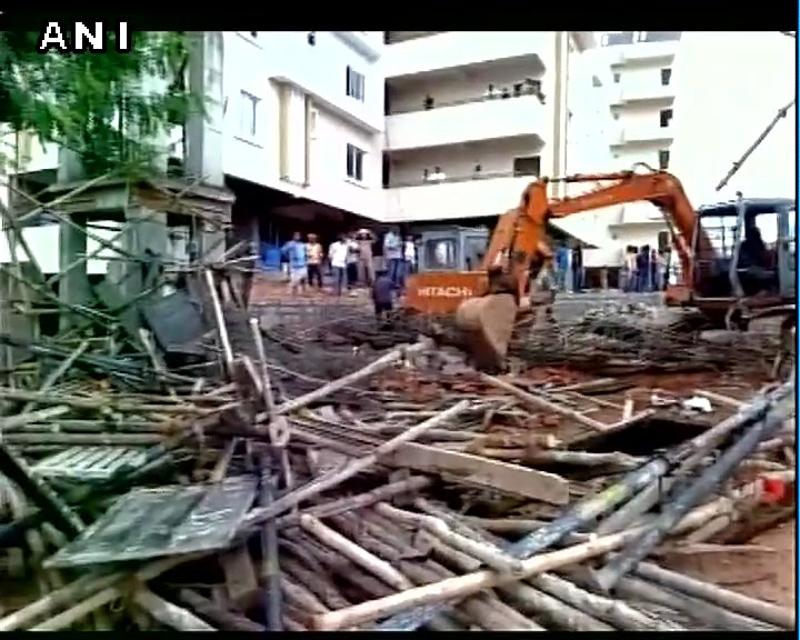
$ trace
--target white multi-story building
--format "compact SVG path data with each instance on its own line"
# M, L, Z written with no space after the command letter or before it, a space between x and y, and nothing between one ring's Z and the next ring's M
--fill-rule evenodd
M609 95L609 106L614 122L608 137L608 143L614 168L620 170L632 169L637 163L643 163L654 169L671 170L671 147L674 137L673 117L675 96L674 59L680 44L681 32L632 31L604 33L601 37L601 46L596 52L608 67L612 75L613 89ZM649 203L633 203L620 206L616 220L610 223L608 231L620 246L648 244L652 247L658 245L660 233L662 243L666 241L666 227L662 214Z
M384 143L385 220L403 222L461 221L493 217L517 205L523 189L535 176L563 176L567 169L569 111L567 107L570 60L593 44L592 32L388 32L383 58L386 81L386 125ZM564 188L562 183L553 183L554 195L559 195Z
M263 240L278 238L271 222L283 221L283 238L294 220L327 219L336 225L346 213L377 219L382 218L384 205L381 172L384 117L384 79L380 62L383 46L383 32L337 31L329 32L222 32L221 47L206 55L207 73L221 73L221 83L215 83L215 95L206 95L211 101L204 155L220 159L226 183L238 196L234 212L260 219ZM43 178L39 188L54 182L60 156L55 145L42 146L24 134L16 151L24 175ZM59 271L58 225L25 229L46 273ZM180 163L191 140L185 145L178 127L169 139L171 160ZM89 272L105 272L105 261L91 260ZM0 260L8 261L8 246L0 242ZM98 235L112 236L114 231L97 231ZM97 248L90 238L87 251Z
M383 126L384 80L380 62L383 45L382 32L335 32L224 32L223 90L223 170L226 175L304 199L290 206L309 208L309 203L370 217L379 217L382 208L381 191L381 157Z

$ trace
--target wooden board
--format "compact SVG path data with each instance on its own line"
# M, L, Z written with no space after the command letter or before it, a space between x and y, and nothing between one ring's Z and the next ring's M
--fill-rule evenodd
M470 454L444 450L432 446L415 443L406 443L392 454L381 459L382 463L426 472L455 474L462 478L466 483L503 492L527 497L559 505L567 504L569 500L569 482L556 474L536 470L510 463L485 458Z

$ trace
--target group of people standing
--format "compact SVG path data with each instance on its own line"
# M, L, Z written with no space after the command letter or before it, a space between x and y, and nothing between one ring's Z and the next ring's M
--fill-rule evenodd
M670 251L651 249L649 245L645 245L639 248L630 245L626 249L622 280L622 289L627 292L644 292L661 291L666 288L670 266Z
M294 294L305 291L306 285L323 290L323 276L327 262L335 294L340 297L345 291L360 285L372 287L377 279L373 250L375 236L367 228L346 234L341 232L326 252L316 233L309 233L304 241L301 232L295 232L291 240L282 246L281 255L288 268L290 290ZM406 276L414 271L416 266L416 245L410 235L404 241L396 231L390 230L384 235L383 244L384 269L395 290L400 291L404 288Z

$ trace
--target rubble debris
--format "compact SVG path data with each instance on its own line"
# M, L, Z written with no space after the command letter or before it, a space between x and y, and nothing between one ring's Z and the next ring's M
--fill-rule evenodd
M703 543L732 548L747 540L724 541L751 514L784 520L793 516L793 432L771 416L792 383L759 389L769 376L767 345L757 342L744 346L706 345L691 318L665 318L645 307L606 309L555 327L555 339L518 326L509 348L514 374L491 376L477 373L448 337L448 326L397 313L383 326L357 300L287 304L272 300L265 315L252 307L246 312L226 270L235 268L223 260L217 264L177 266L187 285L112 312L111 295L96 293L102 321L91 305L72 311L88 321L52 338L0 336L1 342L25 355L0 372L0 571L28 590L0 594L0 630L73 628L214 630L407 629L625 630L794 628L794 612L660 567L664 554ZM607 593L585 576L628 556L614 591ZM710 370L707 382L675 383L674 371ZM652 533L644 554L629 556L630 544ZM681 406L701 403L705 409L682 416ZM151 285L157 289L169 272L155 271ZM68 568L61 581L38 579ZM743 382L737 370L757 366ZM656 383L642 382L642 371L651 371ZM178 330L171 316L187 319ZM739 391L724 386L739 379Z

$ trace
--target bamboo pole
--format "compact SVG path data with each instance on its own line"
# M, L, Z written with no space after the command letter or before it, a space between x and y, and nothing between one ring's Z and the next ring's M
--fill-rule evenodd
M775 629L771 626L752 618L735 613L709 602L664 589L641 579L625 577L619 579L614 588L616 593L626 598L650 601L686 614L696 620L712 626L714 628L735 631L749 631Z
M370 455L352 461L344 469L331 472L279 498L270 506L252 510L245 519L241 526L248 527L257 524L277 515L304 501L336 486L371 467L382 457L394 451L401 445L414 439L429 429L439 425L455 417L465 411L469 406L468 400L463 400L441 412L436 416L410 428L404 433L376 447Z
M180 631L217 631L214 627L208 624L190 612L160 597L145 587L139 587L133 595L133 601L148 612L155 620Z
M607 553L625 544L632 536L629 531L604 537L563 549L542 554L522 561L521 571L515 574L501 574L491 571L479 571L408 590L382 598L358 604L348 608L311 617L312 627L317 630L335 630L351 627L413 607L462 598L483 590L521 579L532 575L578 562Z
M0 632L19 629L71 602L84 599L96 593L111 587L116 583L131 576L129 572L123 571L99 575L86 575L32 603L0 619ZM185 556L178 556L167 558L150 563L135 572L132 577L141 582L145 582L184 562L196 558L197 554L190 554ZM112 595L106 593L99 606L107 603L118 597L116 589Z
M191 589L181 589L177 595L178 600L192 609L203 617L218 625L220 630L229 631L262 632L267 631L264 626L251 620L240 614L224 609Z
M218 294L216 288L212 271L207 268L203 271L211 299L224 359L227 374L232 378L234 374L234 357Z
M500 592L506 595L521 611L545 620L561 628L579 631L613 631L614 627L572 606L538 590L524 583L514 583L499 587Z
M55 383L63 376L81 355L86 351L89 346L89 340L83 340L70 355L59 364L57 368L52 371L46 378L39 388L39 392L45 392L52 388ZM22 408L22 414L34 409L38 403L31 401Z
M414 493L426 488L432 484L432 479L422 476L413 476L406 479L381 486L368 492L338 499L307 508L302 513L319 518L324 518L343 513L356 510L403 493ZM278 526L283 527L299 523L299 514L290 514L277 519Z
M412 588L414 586L407 578L388 563L348 539L312 516L302 515L300 519L300 526L317 537L321 542L333 548L353 562L379 578L388 585L400 591Z
M442 519L429 515L414 513L396 508L386 503L379 503L374 507L377 513L391 519L414 524L422 527L449 545L462 552L477 558L491 568L501 572L517 572L521 570L521 561L509 556L500 549L491 544L479 542L452 531Z
M621 630L640 631L673 631L681 629L677 624L667 623L645 614L631 606L626 602L595 594L581 588L572 582L561 577L551 574L542 574L531 578L527 581L536 588L606 622Z
M17 415L5 417L0 417L0 441L10 431L40 420L47 420L64 414L70 411L69 407L62 405L51 407L37 411L24 411Z
M523 571L519 574L499 574L489 571L479 571L431 585L424 590L418 589L403 592L330 613L323 617L316 617L312 622L316 630L337 630L356 623L351 617L359 618L361 622L386 616L415 607L421 607L425 610L438 610L434 603L456 600L486 588L508 584L522 579L601 555L620 547L647 530L646 526L639 526L625 531L602 537L583 534L569 534L569 539L587 540L557 551L542 554L523 560ZM681 520L671 533L676 535L701 525L731 506L729 499L722 500L694 509Z
M357 382L392 367L409 355L423 352L431 347L427 341L422 341L413 345L392 350L375 361L359 370L326 384L319 388L304 395L284 403L277 407L277 414L285 414L293 412Z
M634 569L634 573L643 578L691 596L707 600L735 612L790 630L794 629L796 624L796 612L792 609L786 608L764 601L753 598L695 578L662 568L655 564L647 562L642 562Z
M604 431L608 425L593 419L575 410L567 408L549 401L546 399L527 392L521 389L513 384L490 375L483 373L478 373L481 380L513 395L526 404L539 410L543 409L572 419L597 431Z

